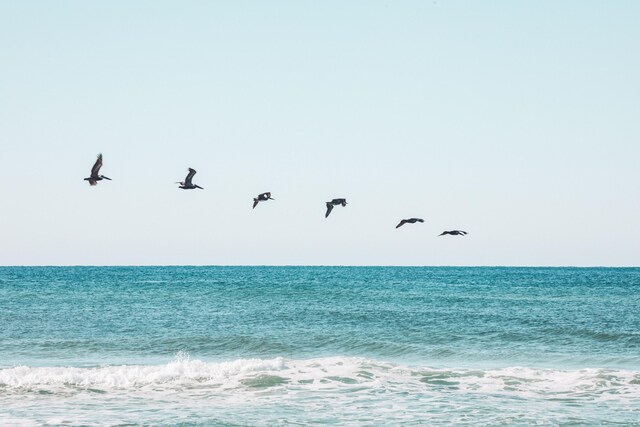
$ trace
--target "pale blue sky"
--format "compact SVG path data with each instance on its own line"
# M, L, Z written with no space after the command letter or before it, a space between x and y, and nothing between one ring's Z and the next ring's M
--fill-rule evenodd
M640 265L640 3L633 1L530 1L297 1L4 1L0 1L0 265L293 264L388 265ZM98 152L105 154L102 172L114 180L91 189L85 180ZM183 179L189 166L198 170L195 180L205 191L182 191L173 183ZM345 196L350 204L324 219L324 201ZM276 200L251 209L252 196L270 190ZM436 237L443 229L467 229L468 237ZM401 218L424 217L426 223L394 228Z

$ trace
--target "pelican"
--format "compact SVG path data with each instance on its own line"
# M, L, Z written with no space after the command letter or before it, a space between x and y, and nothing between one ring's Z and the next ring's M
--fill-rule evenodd
M94 186L98 183L96 182L104 179L111 180L111 179L103 175L99 175L99 171L102 166L102 155L101 153L97 155L97 159L91 170L91 176L87 178L84 178L84 180L87 180L91 186Z
M196 188L203 189L203 188L199 186L192 183L193 176L197 173L196 172L193 168L188 168L189 173L186 177L184 182L175 182L179 184L179 188L184 189L194 189Z
M326 210L325 218L327 218L330 214L334 206L338 205L342 205L344 208L347 204L346 199L342 198L338 198L330 201L331 202L326 202L327 212Z
M259 202L269 200L276 200L271 197L271 193L269 192L259 194L256 198L253 198L253 208L255 208L258 204Z
M423 223L424 221L423 219L417 218L412 218L408 219L402 219L398 225L395 227L398 228L405 224L406 223L413 223L411 224L418 222Z
M438 236L447 235L460 235L465 236L463 235L469 234L465 231L459 230L453 230L449 231L444 231Z

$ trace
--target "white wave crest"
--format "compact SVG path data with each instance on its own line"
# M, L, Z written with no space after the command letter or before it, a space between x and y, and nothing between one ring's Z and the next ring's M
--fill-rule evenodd
M90 368L68 367L40 367L18 366L0 370L0 393L9 390L15 392L41 390L56 391L62 389L95 389L107 391L151 389L156 390L209 390L214 394L221 389L256 390L274 387L284 388L288 393L328 391L339 389L411 393L435 397L440 394L509 395L525 398L584 398L603 400L624 398L640 402L640 372L608 369L588 369L566 370L513 367L497 369L436 369L411 367L364 359L338 356L304 360L266 359L241 359L225 362L208 362L190 359L186 354L181 354L167 364L106 366Z
M138 388L151 385L180 386L203 383L227 382L230 378L241 377L257 372L279 370L285 367L282 357L268 360L254 359L240 359L227 362L216 363L193 360L183 355L179 355L176 359L166 364L160 365L134 365L106 366L91 368L65 367L38 367L20 366L0 370L0 386L12 388L32 388L42 386L69 386L89 388L123 389Z

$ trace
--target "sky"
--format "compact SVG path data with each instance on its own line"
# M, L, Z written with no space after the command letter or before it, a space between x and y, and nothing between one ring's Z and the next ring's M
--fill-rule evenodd
M630 1L282 1L59 1L3 0L0 6L0 265L399 265L640 266L640 2ZM101 173L113 179L91 188L85 180L99 152L105 157ZM193 181L205 190L178 190L190 166L198 171ZM325 202L340 196L349 202L324 219ZM275 199L251 209L253 196L268 190ZM423 217L425 222L394 229L400 218ZM468 236L438 236L443 230L466 229Z

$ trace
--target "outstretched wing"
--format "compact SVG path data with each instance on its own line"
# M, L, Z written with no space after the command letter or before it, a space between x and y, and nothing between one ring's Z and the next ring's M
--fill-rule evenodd
M424 221L423 219L417 218L411 218L414 220L418 222L419 222L423 223Z
M102 165L102 153L98 154L97 159L91 170L91 175L94 176L98 176L99 171ZM94 185L96 184L91 184Z
M258 204L259 203L259 199L258 198L254 198L253 201L253 206L254 210L255 208Z
M192 184L192 179L196 172L194 169L190 168L189 167L189 172L185 179L185 186L191 186Z
M325 218L327 218L331 212L333 208L333 204L330 202L326 202L327 210L325 216Z
M401 220L399 224L396 227L396 229L400 227L406 223L407 223L407 220L403 219L404 220Z

